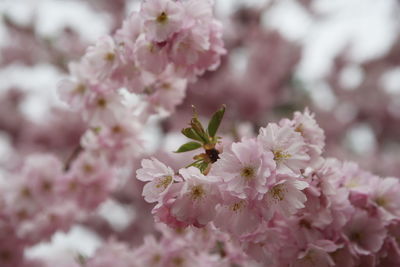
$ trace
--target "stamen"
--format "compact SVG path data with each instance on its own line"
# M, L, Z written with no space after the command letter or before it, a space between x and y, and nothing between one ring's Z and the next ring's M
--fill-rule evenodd
M74 92L75 92L79 94L83 94L86 90L86 89L85 85L81 84L79 84L75 87Z
M198 186L193 186L191 189L191 198L194 200L198 200L204 197L205 193L205 191L202 186L203 185L196 185Z
M251 180L255 175L254 168L250 166L246 166L248 167L244 167L241 171L241 176L245 178L247 180Z
M233 204L233 205L230 206L230 209L235 212L238 211L239 211L243 208L245 204L243 200L242 200L238 202Z
M157 183L156 188L161 188L161 187L165 190L172 181L172 176L164 176L164 178L163 178Z
M274 155L274 160L279 163L283 161L291 158L292 156L292 155L288 153L281 150L274 150L272 151Z
M97 105L102 108L105 108L107 104L107 101L103 98L101 98L97 100Z
M168 20L168 17L166 13L164 12L162 12L156 19L157 22L161 24L165 24Z
M284 198L284 193L287 192L287 191L282 184L275 186L271 189L270 193L273 199L277 201L282 201Z
M110 52L104 55L104 60L111 62L114 61L115 57L115 54Z

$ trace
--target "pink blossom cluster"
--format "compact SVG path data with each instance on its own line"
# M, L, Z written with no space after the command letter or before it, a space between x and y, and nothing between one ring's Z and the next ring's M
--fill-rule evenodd
M133 12L123 23L121 28L116 28L128 5L128 1L87 0L92 7L111 13L114 34L102 37L96 44L88 48L82 59L69 65L70 77L58 83L60 95L75 112L55 108L41 123L32 122L23 111L23 98L28 95L12 88L0 97L0 142L9 138L10 152L0 160L0 267L43 267L224 266L400 266L400 181L394 177L383 178L363 170L357 164L327 157L340 147L339 158L347 157L338 141L355 124L369 122L381 148L396 144L399 130L396 92L386 93L381 79L399 63L399 38L385 57L360 64L364 75L363 81L350 91L340 84L342 71L356 63L341 55L336 60L333 72L325 79L337 99L340 112L318 110L318 105L309 103L310 94L301 91L295 70L303 48L263 23L271 7L279 7L279 1L271 1L262 8L240 7L231 19L225 39L230 55L224 59L219 70L200 77L208 70L215 70L224 52L221 24L212 15L213 0L143 0L139 12ZM141 158L146 153L140 135L151 114L177 114L159 125L164 131L160 143L165 144L195 104L199 110L211 111L222 103L228 104L232 135L225 131L222 140L207 128L205 136L211 139L193 145L205 148L206 153L194 156L201 164L183 168L189 158L170 156L160 144L152 159L144 159L137 171ZM66 72L66 59L76 58L87 45L74 30L67 28L53 40L38 34L33 17L29 26L22 26L5 16L4 21L12 41L0 51L1 67L17 62L29 65L44 61ZM81 255L68 259L60 257L55 264L27 255L31 247L50 240L54 233L67 230L78 223L106 242L92 255ZM262 128L254 135L252 126L308 104L317 113L322 129L308 110ZM124 226L114 226L112 216L100 214L98 207L106 201L123 208L129 218ZM375 148L369 169L389 171L387 156L398 171L397 157ZM191 86L186 105L174 112L185 96L187 84L198 80L195 86ZM299 1L315 19L324 16L311 10L311 1ZM251 121L242 130L242 118ZM213 158L209 163L207 155L211 150ZM152 214L157 224L155 233Z
M176 172L155 158L142 160L142 169L137 170L137 179L147 182L142 193L147 202L157 202L152 211L156 221L177 229L193 226L215 228L230 235L230 240L237 241L250 258L269 266L395 266L400 264L399 244L396 239L398 235L396 230L400 217L400 181L395 178L380 178L360 169L355 163L343 162L322 156L325 143L324 133L307 109L304 113L296 112L292 120L284 119L277 123L271 123L260 129L258 136L254 138L244 138L239 142L225 144L220 150L219 158L212 166L210 171L202 173L199 169L192 167L183 168Z
M62 161L48 154L33 154L27 157L20 170L8 174L13 176L13 180L1 189L1 199L0 230L6 235L0 237L0 254L5 256L0 257L0 266L22 266L23 259L22 254L24 248L50 239L55 232L69 230L72 224L84 218L84 214L91 211L107 198L112 189L112 182L110 178L113 174L106 162L86 154L81 154L73 163L68 172L64 172Z
M8 184L1 186L0 206L2 207L0 214L0 266L30 266L24 259L24 249L43 241L47 241L56 231L67 231L75 222L84 222L92 211L111 196L116 190L116 185L131 174L134 162L143 152L139 135L150 115L163 111L172 112L183 99L188 81L193 81L207 70L213 70L218 66L221 55L225 53L221 36L221 25L213 18L212 9L213 2L196 0L186 1L158 0L151 0L143 2L139 12L133 12L113 36L104 36L93 46L89 47L80 61L69 65L71 76L59 82L60 96L74 109L80 113L86 124L87 129L73 153L64 160L50 153L35 153L28 156L15 166L9 166L5 172ZM139 98L137 105L128 101L134 97Z
M118 267L163 266L226 266L239 265L243 266L256 263L248 258L237 243L231 241L228 234L219 231L211 225L204 228L189 227L185 228L172 229L164 225L157 225L158 229L162 237L158 239L153 236L149 236L145 237L143 244L134 248L129 247L125 244L116 242L111 240L103 246L97 250L94 256L85 260L85 266L92 267L99 267L114 266Z
M219 64L221 55L225 53L221 38L222 32L221 24L213 18L212 9L213 2L193 0L187 1L157 0L143 1L139 12L133 12L123 23L122 27L112 36L104 36L95 45L88 48L85 55L79 62L70 64L71 77L62 81L59 86L62 97L72 106L82 111L87 120L93 125L104 124L110 124L109 119L119 117L114 107L119 106L121 101L119 94L122 89L139 96L149 105L148 112L153 113L160 110L173 111L176 105L181 102L185 94L187 80L193 80L207 70L214 70Z
M219 64L221 55L225 53L221 37L222 31L220 23L213 18L212 8L213 2L194 0L188 1L150 0L142 3L140 11L131 14L113 36L104 36L93 46L89 47L80 61L69 65L71 77L63 80L59 84L59 89L62 99L82 114L89 127L81 141L82 147L89 150L106 152L108 161L115 163L123 163L140 154L141 150L141 142L138 137L140 131L150 114L162 112L172 113L176 106L182 102L185 95L187 82L192 81L207 70L214 70ZM128 99L134 96L138 98L137 104L132 104Z

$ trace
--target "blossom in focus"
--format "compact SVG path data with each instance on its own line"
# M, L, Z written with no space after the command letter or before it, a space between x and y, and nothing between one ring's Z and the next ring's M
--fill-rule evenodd
M307 148L303 138L300 133L297 132L289 126L280 126L274 123L269 123L266 128L261 128L258 137L259 142L265 150L273 153L277 168L278 171L284 173L291 173L299 174L307 165L310 158L307 152Z
M224 183L221 187L224 187L233 194L241 198L247 198L252 199L261 196L268 191L268 186L274 182L274 171L276 166L273 158L273 154L269 151L263 151L263 150L255 139L249 139L238 143L234 143L221 154L219 159L214 165L211 173L216 176L221 177Z
M180 170L179 174L183 177L184 181L176 200L171 209L171 213L180 221L199 226L205 225L213 219L215 215L215 209L216 205L220 200L220 193L217 187L217 183L214 178L205 176L195 167L188 167L190 168Z
M279 212L278 213L288 217L296 213L300 209L305 207L304 203L305 203L307 199L305 194L301 191L309 186L305 181L296 180L290 179L283 179L278 182L272 186L270 190L265 195L264 199L266 206L263 210L264 217L267 219L272 217L275 212Z
M142 181L147 182L143 189L143 196L147 202L155 202L159 200L160 194L166 190L171 186L174 181L180 181L175 175L172 169L156 159L152 158L151 160L143 159L141 164L142 168L136 171L137 179Z

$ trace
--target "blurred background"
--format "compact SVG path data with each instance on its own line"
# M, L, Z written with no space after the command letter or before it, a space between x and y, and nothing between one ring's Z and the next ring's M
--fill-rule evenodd
M217 17L223 22L225 44L228 52L217 71L207 73L190 87L185 101L170 118L157 120L148 127L145 138L148 142L149 153L160 154L175 150L180 140L177 133L191 115L191 104L195 105L201 114L208 116L224 103L228 106L224 127L226 133L238 138L268 123L292 115L293 111L309 108L326 134L325 155L358 162L362 166L379 175L400 177L400 1L392 0L281 0L277 1L247 0L215 0ZM101 36L114 32L127 14L139 7L139 1L131 0L64 0L0 0L0 174L5 175L9 169L15 168L25 155L35 152L51 152L64 157L74 148L84 130L80 117L58 100L56 90L57 81L68 75L68 63L81 57L88 46ZM81 226L76 226L67 234L56 234L51 241L31 248L28 254L55 258L69 250L89 255L102 243L97 235ZM113 224L122 227L132 218L130 211L112 203L104 203L98 211Z

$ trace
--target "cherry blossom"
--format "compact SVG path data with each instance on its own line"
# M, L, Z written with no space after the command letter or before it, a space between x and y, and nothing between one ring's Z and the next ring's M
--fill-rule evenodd
M142 6L141 14L143 15L144 25L145 29L149 34L148 38L153 41L160 42L164 41L174 33L180 30L182 25L183 14L182 9L182 4L179 2L170 1L166 0L147 0Z
M258 137L259 142L260 142L265 150L273 153L275 161L277 165L277 169L282 172L289 172L300 173L300 170L305 168L310 158L307 152L307 148L301 134L290 127L286 126L280 126L276 124L270 124L266 127L260 129L260 133Z
M268 191L268 186L274 183L274 177L275 163L273 160L274 155L270 152L264 152L259 145L256 140L250 139L237 143L233 143L229 149L225 149L217 162L213 167L212 174L221 177L227 190L233 194L241 198L253 198L262 195Z

